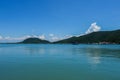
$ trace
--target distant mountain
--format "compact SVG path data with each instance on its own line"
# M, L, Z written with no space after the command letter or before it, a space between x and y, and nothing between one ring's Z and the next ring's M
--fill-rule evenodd
M81 36L77 37L73 37L66 39L55 42L53 43L71 43L75 44L86 43L84 44L89 43L87 44L92 43L97 43L104 44L105 42L105 44L109 43L107 44L112 43L120 44L120 30L116 30L114 31L103 31L95 32Z
M23 41L19 43L30 44L43 44L50 43L50 42L46 40L42 40L38 38L28 38Z

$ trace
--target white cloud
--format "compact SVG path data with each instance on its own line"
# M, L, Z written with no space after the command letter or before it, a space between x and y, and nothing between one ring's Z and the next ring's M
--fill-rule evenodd
M52 41L56 41L60 40L60 38L55 36L51 38Z
M39 35L41 36L36 36L39 38L43 40L45 40L45 35Z
M100 31L101 29L101 27L96 24L98 23L95 22L93 23L92 23L88 30L84 33L88 34L94 32Z
M16 37L12 37L8 36L4 37L0 36L1 43L2 42L18 42L30 37L32 36L26 35L28 36Z
M74 36L71 35L67 35L63 36L59 37L61 36L55 36L55 35L51 37L51 40L52 42L61 40L69 38Z
M8 36L3 38L6 40L10 40L12 38Z
M13 38L10 39L14 40L24 40L24 39L32 37L33 36L27 35L25 36Z
M33 35L31 36L37 38L39 36L35 35Z
M4 37L0 36L1 43L2 42L18 42L28 38L33 37L39 38L43 40L45 39L45 35L41 35L39 36L35 35L31 36L29 35L25 35L27 36L17 37L12 37L8 36Z
M4 39L2 38L4 37L0 36L0 40Z
M26 35L25 38L30 38L31 36L30 35Z
M18 37L12 37L6 36L8 37L4 37L4 40L12 40L10 41L14 40L12 41L17 40L20 41L18 40L23 40L32 36L28 36Z
M65 35L65 36L60 39L65 39L73 37L75 35Z
M84 35L86 34L82 34L78 35L75 35L75 37L79 37Z
M52 42L57 41L62 39L60 37L53 34L49 34L49 40Z

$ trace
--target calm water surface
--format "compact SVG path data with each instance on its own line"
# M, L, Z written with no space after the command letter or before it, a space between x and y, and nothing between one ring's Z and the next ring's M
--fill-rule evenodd
M47 45L39 44L14 44L0 44L0 80L120 80L120 45L62 45L54 44L56 45L50 44L45 44Z

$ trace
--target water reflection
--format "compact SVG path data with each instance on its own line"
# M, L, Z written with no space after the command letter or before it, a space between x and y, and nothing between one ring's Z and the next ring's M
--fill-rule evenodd
M103 47L98 45L94 46L90 45L92 46L82 47L78 48L80 47L78 47L72 50L74 51L72 52L76 53L72 55L82 54L87 57L88 61L91 65L96 66L100 64L103 59L101 58L109 58L109 57L113 58L120 59L120 49L118 48L116 49L112 48L114 49L110 48L106 47L106 48Z
M41 47L36 47L38 46L34 47L36 46L25 46L24 48L25 52L26 50L28 54L31 55L41 55L46 53L46 52L45 48Z
M59 55L59 53L63 50L58 49L60 48L58 46L57 48L53 46L41 45L34 45L30 46L23 46L23 48L26 52L27 51L28 54L33 55Z
M86 46L80 45L75 45L77 46L69 45L46 45L48 44L44 45L32 45L34 44L28 45L24 45L20 44L22 45L6 45L0 46L0 56L17 56L15 57L20 56L27 56L25 55L30 56L28 55L32 56L43 57L47 57L52 58L50 57L57 59L61 58L61 62L63 59L64 61L67 60L72 63L73 62L84 62L88 63L93 66L97 66L103 62L104 62L104 57L105 59L112 58L120 60L120 48L118 45L116 49L115 47L117 46L111 46L95 45L84 45Z
M120 58L120 54L118 53L120 53L120 49L116 49L102 48L84 48L86 53L89 53L91 57L93 57L97 55L98 57L98 55L102 57L109 57Z
M93 62L97 64L97 63L101 63L100 62L101 57L109 57L120 58L120 49L112 49L105 47L107 48L104 48L100 46L92 46L92 45L88 47L85 46L84 48L84 46L79 48L79 45L78 47L74 47L70 45L71 46L66 45L69 47L62 46L61 48L61 46L57 46L53 45L49 46L45 45L47 46L43 45L45 46L41 45L33 45L35 46L31 45L33 46L29 45L31 46L23 46L23 48L26 52L27 51L28 54L33 54L31 55L38 54L53 54L57 55L61 54L70 55L77 55L75 56L80 55L85 55L91 58L92 60L93 58Z

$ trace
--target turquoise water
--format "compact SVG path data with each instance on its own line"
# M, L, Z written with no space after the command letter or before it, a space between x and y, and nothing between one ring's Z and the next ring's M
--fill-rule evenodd
M0 80L120 80L120 45L68 45L48 44L4 44L0 44Z

